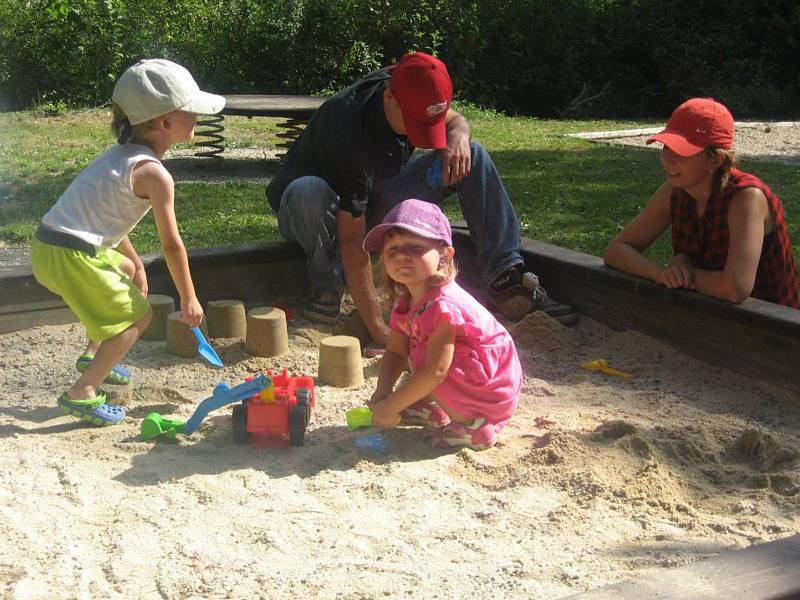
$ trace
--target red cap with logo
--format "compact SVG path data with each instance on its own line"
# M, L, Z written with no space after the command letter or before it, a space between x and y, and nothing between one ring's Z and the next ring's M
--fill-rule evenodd
M678 155L688 157L696 154L711 146L726 149L732 149L734 136L734 119L729 110L722 104L710 98L691 98L676 108L668 121L664 130L647 140L647 145L657 141L668 147Z
M390 88L392 93L398 101L408 137L414 146L427 149L437 149L446 147L446 135L445 118L450 107L453 94L453 86L445 64L433 56L420 52L413 52L403 56L399 63L390 68L391 78Z

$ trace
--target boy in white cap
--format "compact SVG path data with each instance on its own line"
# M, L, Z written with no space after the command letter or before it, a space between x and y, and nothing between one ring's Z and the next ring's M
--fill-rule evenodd
M124 72L113 90L112 124L118 143L100 156L73 181L43 219L32 245L32 271L38 282L62 298L87 329L88 346L75 365L81 376L58 398L58 404L66 413L98 425L118 424L125 416L125 408L107 403L105 393L97 388L101 383L128 384L132 375L119 364L150 322L153 314L146 299L148 287L143 264L127 235L152 207L165 259L181 301L182 321L193 327L200 324L204 313L195 293L185 249L178 231L174 209L174 181L160 160L171 145L192 140L197 114L215 114L223 109L225 97L202 92L186 68L168 60L156 59L139 61Z

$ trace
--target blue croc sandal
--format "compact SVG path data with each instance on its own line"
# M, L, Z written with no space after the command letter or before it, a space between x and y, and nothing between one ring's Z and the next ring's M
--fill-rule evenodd
M130 384L133 375L125 368L121 365L118 364L108 373L103 381L105 383L115 385L126 385ZM88 368L94 357L89 355L81 355L76 362L76 368L79 372L83 372Z
M94 398L87 400L78 400L70 399L65 392L58 400L58 404L63 412L87 422L100 426L115 425L119 423L124 419L126 412L123 407L107 403L107 398L106 393L98 390Z

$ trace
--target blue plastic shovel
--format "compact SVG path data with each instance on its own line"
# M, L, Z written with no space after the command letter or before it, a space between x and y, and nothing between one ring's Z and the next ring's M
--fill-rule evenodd
M211 364L218 367L222 367L223 363L211 345L207 341L198 327L192 327L191 330L195 336L198 342L198 353Z

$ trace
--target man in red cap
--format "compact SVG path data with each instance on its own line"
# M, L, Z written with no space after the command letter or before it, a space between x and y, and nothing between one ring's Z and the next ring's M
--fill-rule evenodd
M478 264L487 283L487 298L492 307L515 320L534 310L542 310L567 324L578 318L571 307L552 301L542 286L522 286L523 262L520 252L519 222L492 160L484 148L472 139L466 119L451 108L453 86L444 62L419 51L404 55L398 64L372 73L327 100L316 112L308 126L287 153L284 165L267 187L266 196L278 216L279 230L285 239L299 243L308 257L309 277L314 297L302 313L311 320L332 323L338 319L344 282L375 342L385 343L388 333L373 280L369 256L361 247L366 230L379 223L393 206L410 197L441 204L448 195L456 193L477 250ZM432 151L411 156L416 147Z

